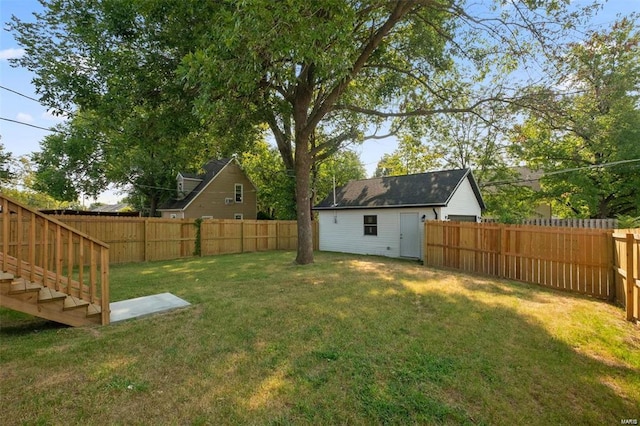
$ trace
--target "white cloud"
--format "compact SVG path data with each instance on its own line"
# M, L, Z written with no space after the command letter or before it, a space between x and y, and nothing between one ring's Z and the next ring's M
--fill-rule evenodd
M16 119L21 122L28 123L33 122L34 120L33 116L32 116L29 114L21 112L20 112L16 115Z
M17 48L10 48L8 49L0 50L0 60L15 59L22 57L25 53L25 50L20 48L16 49Z
M64 121L68 118L66 113L61 115L55 115L52 110L47 110L46 112L42 113L42 118L48 120L53 121L57 121L59 122Z

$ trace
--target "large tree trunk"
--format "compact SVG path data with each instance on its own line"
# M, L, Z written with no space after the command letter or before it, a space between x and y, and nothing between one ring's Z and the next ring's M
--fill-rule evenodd
M156 217L158 205L159 205L159 197L156 193L149 195L149 217Z
M313 263L313 242L312 223L309 205L310 199L310 176L312 160L308 147L308 137L303 137L296 141L295 158L296 190L297 223L298 237L298 242L296 263L302 265Z

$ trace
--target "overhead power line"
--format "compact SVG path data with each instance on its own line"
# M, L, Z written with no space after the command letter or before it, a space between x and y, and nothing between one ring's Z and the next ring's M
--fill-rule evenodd
M8 88L4 86L0 85L0 89L2 89L13 93L25 98L39 103L40 105L41 103L41 101L40 100L24 94L12 89Z
M47 128L27 123L16 120L3 117L0 117L0 120L2 120L19 124L26 126L55 133L64 133L54 128Z
M543 173L540 177L524 179L508 180L499 181L487 182L481 185L482 187L491 186L495 186L507 184L515 184L519 183L539 181L542 177L550 176L588 169L593 169L609 167L617 165L631 163L636 162L640 162L640 157L635 159L623 160L607 163L584 166L584 167L573 168L560 170Z
M1 89L5 90L32 101L36 102L42 106L46 108L48 108L46 104L45 106L40 100L24 94L20 92L5 86L0 85L0 89ZM72 114L72 112L64 109L59 109L62 111L68 114Z

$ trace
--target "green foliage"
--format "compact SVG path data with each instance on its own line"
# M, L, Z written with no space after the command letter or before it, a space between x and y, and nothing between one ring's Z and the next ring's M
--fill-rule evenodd
M617 217L618 221L618 228L621 229L633 229L640 228L640 216L636 217L626 215L622 215Z
M616 23L607 31L592 34L584 43L573 44L558 64L563 73L557 84L569 87L570 93L557 93L549 91L539 97L525 123L516 127L513 137L513 152L532 168L545 170L546 174L542 181L545 195L563 209L558 213L575 217L605 218L620 215L640 215L640 163L626 161L640 159L640 113L638 88L640 84L640 35L636 25L637 16L632 16Z
M14 159L11 152L5 151L4 144L0 143L0 188L4 187L6 184L10 183L13 179L15 174L12 169L13 169L13 165Z
M33 160L37 167L35 174L34 189L44 192L61 201L74 201L83 195L88 195L94 198L108 186L105 154L102 149L105 145L104 140L104 135L95 125L95 116L89 116L77 115L73 120L58 127L58 133L47 136L41 143L42 152L34 153Z
M295 177L293 171L286 169L283 161L276 148L263 141L256 143L253 149L241 155L240 160L243 168L258 189L258 209L262 218L267 219L291 220L296 218L295 188ZM342 185L351 180L365 178L365 171L357 155L350 151L340 152L329 158L315 164L313 168L312 185L315 202L325 197L332 189L334 176L337 186Z
M130 195L152 216L159 204L171 196L175 176L179 170L196 169L211 157L229 154L237 149L237 140L229 136L232 132L202 121L192 114L195 93L185 90L176 71L184 55L192 49L198 34L192 31L201 11L174 2L137 0L125 2L110 0L71 1L43 0L44 11L31 23L13 19L9 26L26 54L12 63L31 69L35 74L34 83L43 103L57 111L70 114L70 120L59 128L60 133L45 138L42 144L42 153L37 156L37 187L62 200L74 200L80 193L94 195L103 190L110 183L130 190Z
M195 240L195 246L193 255L196 256L200 256L202 252L201 249L202 245L201 236L201 227L203 219L201 218L197 218L194 222L194 226L196 227Z
M484 216L497 219L501 223L507 223L516 224L527 218L535 217L535 210L538 203L536 193L534 190L526 186L514 185L503 185L483 192L483 198L487 208L483 215Z
M8 179L0 183L0 188L5 195L23 204L39 209L77 209L81 208L80 204L74 200L74 202L62 201L57 200L47 194L36 189L35 180L35 173L33 169L33 164L27 156L23 156L18 158L14 158L7 152L5 157L6 161L3 166L8 172ZM4 148L0 144L0 151Z
M265 124L270 127L287 173L294 173L299 242L298 263L312 263L311 216L306 214L312 187L312 167L349 144L363 141L368 130L379 130L392 119L410 117L473 111L480 105L510 96L502 81L540 47L550 44L581 17L580 13L570 13L564 1L515 2L506 8L497 0L494 8L451 2L420 2L377 0L355 2L346 0L221 2L155 0L90 0L86 1L44 0L45 11L31 24L14 19L10 26L27 55L13 62L35 71L37 89L47 106L96 114L108 148L102 146L109 181L132 187L136 194L146 198L152 215L170 174L201 164L203 157L243 151ZM50 177L54 188L72 182L59 173Z
M384 154L378 164L374 175L375 177L388 176L394 176L421 173L436 169L438 169L442 155L437 144L422 143L417 137L410 135L404 135L399 141L397 149L392 154Z
M276 148L272 147L264 140L256 143L251 150L242 154L239 159L244 170L258 189L257 198L258 210L263 218L286 220L295 219L295 178L292 170L287 171L281 157Z

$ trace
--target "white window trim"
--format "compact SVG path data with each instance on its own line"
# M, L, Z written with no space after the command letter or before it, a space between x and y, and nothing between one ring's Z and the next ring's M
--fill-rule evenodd
M243 214L241 213L234 213L234 219L237 220L243 220Z
M243 203L244 199L244 195L243 184L239 183L236 183L234 186L234 199L235 203ZM240 188L240 201L238 201L238 188Z

